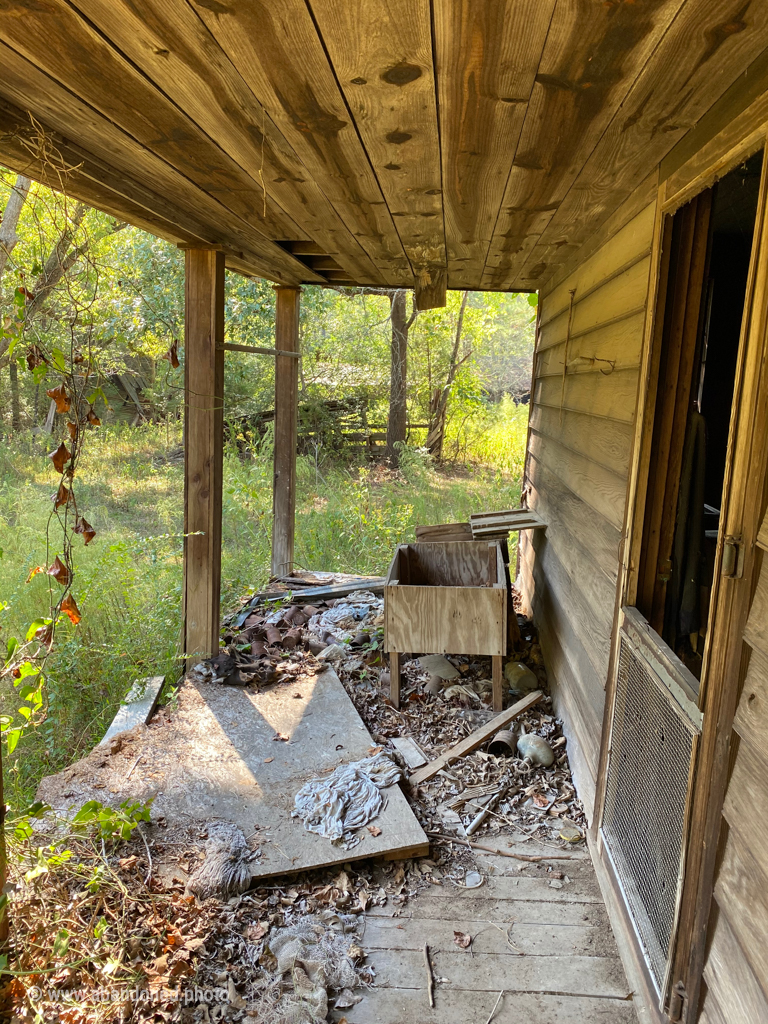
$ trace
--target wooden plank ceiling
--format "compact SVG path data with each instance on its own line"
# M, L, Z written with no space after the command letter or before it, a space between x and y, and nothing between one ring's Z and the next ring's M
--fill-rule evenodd
M0 163L66 189L87 202L180 244L223 247L230 268L289 284L304 282L392 286L426 285L447 275L448 288L530 291L546 280L623 200L768 45L768 4L751 0L387 0L5 0L0 0Z

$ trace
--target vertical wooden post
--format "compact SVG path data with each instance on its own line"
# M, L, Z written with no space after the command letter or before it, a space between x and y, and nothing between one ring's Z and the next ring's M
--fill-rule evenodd
M400 704L401 680L401 673L400 652L389 652L390 681L390 700L393 707L399 710Z
M289 574L293 566L294 552L296 473L296 460L298 425L298 356L276 355L275 386L273 518L271 571L274 576ZM276 350L299 353L299 323L300 287L277 286L276 290Z
M503 656L492 656L492 690L493 712L501 712L503 709Z
M183 633L184 656L192 661L218 653L219 645L222 518L224 334L224 255L221 251L190 249L186 251L185 310L185 443Z

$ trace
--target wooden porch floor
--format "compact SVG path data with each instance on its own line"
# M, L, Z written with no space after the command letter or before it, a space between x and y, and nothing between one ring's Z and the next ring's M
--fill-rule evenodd
M460 889L447 881L411 898L403 908L383 907L368 913L361 943L376 974L376 984L356 1007L337 1013L351 1024L412 1024L426 1020L438 1024L486 1024L502 989L505 993L493 1016L493 1024L637 1024L638 1017L588 852L574 851L574 860L531 863L478 853L478 869L488 877L479 889ZM555 853L551 848L528 843L510 845L503 835L491 841L496 848L531 855ZM435 1009L429 1007L423 949L427 942L435 979ZM473 936L471 950L460 949L454 942L454 930ZM566 878L554 879L552 872L561 872Z

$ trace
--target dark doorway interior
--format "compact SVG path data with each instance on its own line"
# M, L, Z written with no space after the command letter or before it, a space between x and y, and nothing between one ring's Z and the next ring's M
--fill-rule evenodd
M664 236L669 249L661 348L658 358L658 382L637 602L639 610L696 677L700 679L714 572L738 354L764 154L758 153L675 213Z

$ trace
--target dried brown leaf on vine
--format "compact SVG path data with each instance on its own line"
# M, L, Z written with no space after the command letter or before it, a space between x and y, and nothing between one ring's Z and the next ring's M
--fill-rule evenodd
M67 448L63 441L57 449L49 453L49 457L58 473L62 473L67 462L71 459L72 454Z
M53 638L53 627L51 623L49 625L40 627L34 634L36 640L50 648Z
M174 340L167 353L162 357L168 360L173 368L178 368L180 364L178 357L178 342Z
M68 421L67 425L72 443L76 441L78 432L78 424L74 422Z
M61 560L57 555L52 564L47 570L47 574L57 580L63 586L68 586L71 581L71 574L69 569Z
M88 545L93 538L95 537L96 533L95 529L83 518L79 517L74 528L74 533L83 535L84 545Z
M31 344L27 350L26 359L29 370L32 371L41 365L49 363L47 359L40 348L37 344Z
M37 566L32 568L27 578L26 582L28 583L39 573L47 571L45 566Z
M81 615L74 598L69 593L60 604L61 612L68 616L73 625L77 625L81 620Z
M101 419L94 413L92 406L87 413L87 420L90 425L95 427L101 425Z
M70 492L62 481L55 495L52 496L55 509L67 504L70 498Z
M56 409L57 413L64 413L68 412L71 406L71 402L63 384L55 388L46 391L47 396L53 400L56 404Z

